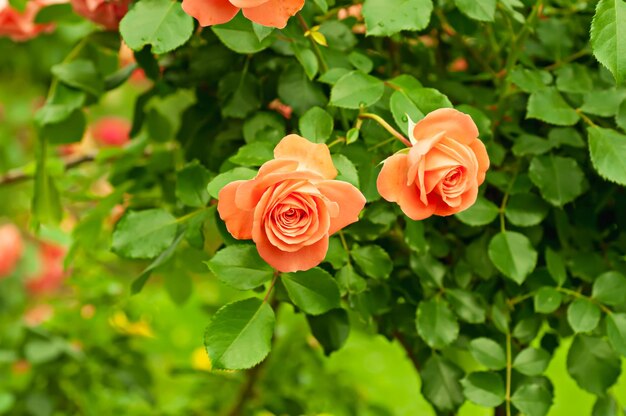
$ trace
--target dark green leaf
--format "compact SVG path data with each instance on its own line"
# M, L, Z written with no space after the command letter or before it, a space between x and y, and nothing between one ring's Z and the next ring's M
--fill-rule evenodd
M363 273L370 277L380 279L387 278L390 274L393 268L393 264L387 252L379 246L374 245L365 246L359 247L351 251L350 254Z
M450 309L446 301L439 298L432 299L420 302L417 310L416 319L417 330L421 338L432 348L437 349L441 349L449 345L457 339L459 332L459 325L456 318Z
M352 71L340 78L331 90L331 105L345 108L356 109L373 105L381 98L384 92L384 85L382 81L372 76L363 73L359 71Z
M488 253L490 259L499 271L519 284L523 283L528 275L534 270L537 260L537 253L528 238L522 234L515 232L507 231L495 235L489 244Z
M117 224L112 239L112 250L117 254L123 257L137 259L147 259L156 257L172 244L176 235L177 226L176 219L169 213L162 209L152 209L141 211L128 211Z
M333 309L323 314L316 316L307 315L307 319L312 333L322 346L326 355L340 349L345 343L348 337L350 330L350 325L347 311L343 309Z
M282 282L294 304L308 314L315 315L320 315L332 309L339 307L340 299L340 293L336 282L330 274L320 268L314 268L310 270L293 273L286 273L281 275Z
M463 392L466 398L472 402L481 406L490 407L496 407L504 402L506 393L505 386L499 374L490 372L473 372L460 381L463 387Z
M596 395L604 395L607 389L616 383L621 372L621 361L619 355L615 353L609 344L604 339L579 334L574 339L570 347L567 358L567 366L569 374L574 378L580 387Z
M506 356L504 350L498 343L491 339L487 338L476 338L470 342L469 349L473 357L481 364L492 370L500 370L506 366Z
M549 353L543 349L539 348L528 347L517 354L513 362L513 368L514 368L521 373L528 376L534 376L541 375L548 367L551 357Z
M206 264L211 270L220 280L229 285L240 290L249 290L257 287L272 279L273 273L273 269L259 255L254 245L233 245L224 248L217 252L213 258Z
M610 271L604 273L597 277L593 284L592 297L598 301L608 305L617 306L626 305L626 278L621 273L614 271Z

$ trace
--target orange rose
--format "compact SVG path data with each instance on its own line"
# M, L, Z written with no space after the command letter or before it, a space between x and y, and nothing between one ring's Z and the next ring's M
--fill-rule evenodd
M101 25L110 30L117 30L120 21L128 11L130 0L71 0L72 7L76 13L92 21Z
M274 149L275 159L264 163L255 179L246 181L235 181L225 186L219 193L218 211L229 232L237 239L251 239L255 242L260 256L269 264L282 273L309 269L321 263L327 253L329 235L358 220L358 215L365 205L365 199L359 190L349 183L333 180L337 175L328 147L323 144L314 144L297 135L288 135Z
M11 274L15 268L23 252L23 244L21 235L17 227L11 224L7 224L0 227L0 278L5 277Z
M207 26L226 23L232 19L241 9L245 17L254 22L264 26L282 28L286 26L288 19L301 10L304 5L305 0L183 0L182 7L185 12L198 20L201 26Z
M400 152L386 159L377 180L377 187L381 196L388 201L398 203L405 214L413 220L421 220L433 215L448 216L466 209L474 203L477 197L478 186L482 184L490 162L484 145L478 138L478 130L471 117L456 110L445 108L430 113L410 129L412 146L407 152Z

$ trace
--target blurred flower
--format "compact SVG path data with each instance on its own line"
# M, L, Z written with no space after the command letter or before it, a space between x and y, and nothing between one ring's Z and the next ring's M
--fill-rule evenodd
M76 13L92 21L101 25L110 30L117 30L120 21L128 11L130 0L71 0L72 6Z
M255 242L260 256L270 265L282 273L309 269L318 265L325 257L328 250L329 236L346 226L358 220L358 216L365 204L365 198L357 188L346 182L334 180L338 173L331 158L329 148L324 144L315 144L297 135L288 135L274 149L274 159L262 165L255 179L244 181L234 181L225 186L219 193L218 211L228 230L237 239L251 239Z
M268 104L268 108L277 112L282 115L285 119L291 119L293 111L292 107L287 105L283 103L278 99L275 99Z
M136 62L133 51L128 47L126 43L122 41L120 47L119 56L120 66L123 67L132 64ZM135 84L144 84L147 80L146 74L142 68L136 68L133 72L130 78L130 81Z
M463 57L458 57L453 61L449 64L448 69L449 71L454 72L463 72L467 71L468 67L468 63L466 59Z
M245 17L258 24L269 27L284 28L287 24L288 19L296 14L304 6L305 0L183 0L182 7L185 12L198 20L201 26L207 26L226 23L233 19L238 12L242 10Z
M363 19L362 12L362 4L356 4L350 6L346 8L343 8L338 11L338 16L339 20L344 20L348 18L349 17L353 17L357 19L357 20L361 20Z
M81 307L80 313L82 318L85 319L90 319L94 317L96 310L95 306L91 304L86 304Z
M35 0L28 0L23 11L20 11L10 6L8 0L0 0L0 36L6 36L17 42L25 41L33 38L44 32L51 32L54 28L54 24L35 24L35 18L39 11L45 6L57 3L62 3L65 1Z
M23 316L23 320L26 325L32 327L38 326L52 318L54 314L54 310L52 306L48 304L39 304L26 311Z
M203 371L211 371L212 367L210 359L204 347L199 347L193 351L191 359L192 363L192 368Z
M27 278L26 285L28 292L33 295L39 295L56 291L61 285L66 276L63 263L66 252L65 248L51 243L42 242L39 249L40 265L39 271L31 277Z
M22 255L23 249L23 241L19 230L14 224L7 224L0 226L0 278L10 275L13 271Z
M131 124L128 120L118 117L109 116L101 118L91 126L91 133L96 142L102 146L121 147L127 143L130 139Z
M453 109L444 108L433 111L409 129L412 146L408 151L402 151L386 159L377 181L377 187L381 196L388 201L397 202L404 213L413 220L422 220L433 215L446 216L454 214L469 208L477 200L478 186L483 183L490 161L484 145L478 137L478 129L470 116Z
M24 374L30 371L32 367L32 365L26 360L24 358L13 363L12 368L11 366L12 373L17 375Z
M130 322L126 314L122 311L116 311L109 319L109 323L113 328L119 332L124 334L145 337L154 337L153 331L149 324L145 321L141 320L137 322Z

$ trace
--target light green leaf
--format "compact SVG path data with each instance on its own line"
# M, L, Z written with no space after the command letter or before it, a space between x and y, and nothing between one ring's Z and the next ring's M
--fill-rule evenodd
M599 307L587 299L580 298L573 301L568 308L567 313L567 319L574 332L587 332L591 331L597 327L601 316L601 312Z
M525 235L516 232L506 231L495 235L489 244L488 251L488 255L494 265L499 271L519 284L523 283L528 275L534 270L537 260L537 253L530 241Z
M210 196L217 199L219 195L221 189L228 184L237 180L248 180L254 178L257 173L255 170L239 167L226 172L216 176L207 186L207 190Z
M534 296L534 308L537 313L549 314L555 311L561 305L562 297L561 293L557 289L550 287L546 286L539 289Z
M528 347L517 354L513 362L513 368L514 368L521 373L528 376L534 376L541 375L548 367L551 357L550 355L546 350L539 348Z
M579 116L576 112L563 98L555 88L551 87L545 89L539 90L532 93L528 101L527 112L527 118L535 118L551 124L562 126L570 126L576 124L579 120Z
M570 347L567 358L567 368L569 373L581 388L597 395L604 395L608 388L615 384L618 379L621 372L621 362L620 357L611 347L608 342L600 338L579 334L574 339Z
M332 309L339 307L340 301L340 294L338 286L336 282L330 274L320 268L314 268L309 270L293 273L286 273L281 275L282 282L289 295L294 304L308 314L315 315L320 315Z
M552 404L553 399L552 394L546 387L540 384L524 384L517 389L511 398L512 404L525 415L530 416L545 416L548 412Z
M449 345L457 339L459 332L459 325L455 316L450 309L446 301L440 298L436 298L420 302L417 310L416 319L416 324L418 333L423 340L432 348L437 349L441 349Z
M496 0L455 0L455 3L459 10L466 15L474 20L491 22L494 21L496 6Z
M611 306L621 306L626 304L626 277L617 271L608 271L597 277L593 284L592 293L592 297L598 301Z
M544 199L554 206L561 207L577 198L583 192L584 174L574 159L549 154L535 157L531 162L529 169L529 176L531 180L539 189Z
M466 398L472 402L481 406L488 407L496 407L504 402L506 393L505 386L499 374L490 372L475 372L470 374L461 381L463 388L463 392Z
M84 91L97 97L104 92L104 81L93 62L82 59L78 59L71 62L58 64L52 67L51 72L62 82L70 86Z
M460 289L447 289L445 293L447 299L455 312L460 319L470 323L483 323L486 318L486 307L484 302L480 296L474 293Z
M610 70L619 85L626 77L626 3L622 0L600 0L597 4L596 11L591 26L591 43L593 52L598 61Z
M123 257L135 259L145 259L154 258L170 246L175 239L177 227L176 218L166 211L162 209L151 209L140 211L128 211L117 224L112 237L112 250L117 254Z
M192 207L201 207L206 206L210 198L207 189L207 185L211 176L210 172L196 160L185 165L181 170L177 172L176 189L176 198L185 205Z
M428 25L433 8L432 0L365 0L363 7L363 14L365 21L368 36L390 36L404 30L416 31L424 29Z
M546 263L549 273L556 283L560 286L564 284L567 278L567 272L564 261L560 254L549 247L546 248L545 257Z
M259 255L254 245L233 245L224 248L217 252L212 259L206 263L212 272L223 282L239 290L249 290L260 286L273 278L273 269Z
M271 350L271 343L275 322L274 312L268 304L256 298L251 298L224 305L212 318L205 332L205 344L213 369L226 369L231 370L246 369L254 366L261 362Z
M357 109L363 106L366 107L375 104L382 96L384 92L384 83L379 79L363 73L359 71L352 71L340 78L331 90L331 105L344 108Z
M492 370L500 370L506 366L506 356L502 347L495 341L488 338L476 338L469 343L469 350L473 357L481 364Z
M331 115L323 109L316 106L308 110L299 120L299 129L302 136L315 143L325 143L332 134L334 126L334 121Z
M261 41L255 32L252 22L244 17L240 12L233 19L226 23L212 26L211 29L224 45L235 52L242 54L251 54L262 51L271 45L273 41L273 36L267 36Z
M126 44L135 51L139 51L146 45L151 45L153 54L162 54L173 50L184 44L191 36L194 28L193 19L183 11L179 2L168 0L142 0L133 4L120 23L120 32Z
M614 130L598 127L588 127L589 148L591 159L594 167L600 176L610 181L626 186L626 135L621 134Z
M499 209L495 204L483 197L478 197L475 203L469 208L455 215L461 222L471 226L484 226L494 221L497 217L499 213Z
M423 118L424 114L418 109L416 104L412 101L404 91L397 90L393 92L390 98L390 109L395 122L404 134L412 134L408 132L409 119L415 122Z

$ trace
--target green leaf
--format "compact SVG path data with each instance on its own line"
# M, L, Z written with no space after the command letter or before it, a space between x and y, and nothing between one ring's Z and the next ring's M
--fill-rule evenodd
M612 313L607 316L606 322L608 339L615 350L624 356L626 356L626 313Z
M479 295L460 289L447 289L445 292L446 298L459 318L467 322L476 324L485 322L486 316L486 308L482 299Z
M563 66L556 71L557 77L556 85L559 90L568 93L585 93L593 89L593 83L587 67L579 64L568 64Z
M495 235L490 241L488 249L488 256L496 268L506 276L521 285L529 274L534 270L537 260L537 253L529 239L524 235L516 232L506 231Z
M554 251L549 247L546 248L545 257L546 263L549 273L556 283L560 286L564 284L567 278L567 273L564 261L560 254Z
M123 257L135 259L145 259L154 258L171 245L176 236L177 225L176 220L171 214L162 209L150 209L142 211L128 211L117 224L113 233L112 240L112 250L117 254Z
M463 387L463 392L466 398L472 402L481 406L490 407L496 407L504 402L506 393L504 383L499 374L490 372L473 372L460 381Z
M428 25L433 8L432 0L365 0L362 11L364 17L368 36L390 36L404 30L416 31L424 29Z
M384 83L379 79L358 71L352 71L341 77L331 89L331 105L344 108L357 109L370 106L376 103L383 96L384 90Z
M296 58L301 65L309 79L313 80L318 72L319 68L319 63L317 58L314 52L309 48L304 47L300 47L297 43L292 43L291 47L295 54Z
M367 287L367 283L364 278L359 275L349 263L339 270L336 276L337 281L340 287L342 294L347 293L351 294L363 292Z
M98 97L104 92L104 81L93 62L83 59L79 59L71 62L58 64L52 67L51 72L55 76L62 82L69 86L79 89Z
M552 82L552 75L546 71L534 70L518 67L517 67L512 70L508 76L508 79L515 84L523 91L528 93L532 93L546 89L548 84Z
M338 171L338 175L335 180L345 181L353 185L358 188L359 186L359 179L358 172L352 161L342 154L334 154L331 155L333 162Z
M326 355L338 350L344 345L348 337L350 330L350 325L347 310L340 309L333 309L321 315L315 316L307 315L307 319L313 335L322 346Z
M539 348L528 347L517 354L513 362L513 368L514 368L521 373L528 376L534 376L541 375L548 367L551 357L550 355L546 350Z
M250 169L241 167L238 167L231 170L216 176L207 186L207 190L210 196L217 199L219 196L219 192L223 187L232 182L239 180L247 180L251 179L255 177L257 173L255 170Z
M535 118L551 124L562 126L570 126L576 124L579 120L579 116L576 112L563 98L555 88L551 87L531 93L529 99L527 109L527 118Z
M455 4L460 11L469 17L475 20L493 22L495 17L496 0L455 0Z
M54 180L48 173L46 169L46 156L37 151L37 168L35 174L34 186L32 204L32 209L35 219L40 222L46 224L58 224L61 220L63 216L63 209L59 193Z
M512 148L512 151L515 156L536 155L546 153L554 147L554 143L537 136L529 134L524 134L515 139L515 142Z
M593 52L598 61L612 72L618 84L621 84L626 77L626 3L622 0L600 0L597 4L596 11L591 26L591 43Z
M626 304L626 277L620 273L615 271L608 271L597 277L593 284L592 297L598 301L611 306L621 306Z
M273 40L271 36L265 38L261 41L254 30L252 22L239 13L231 20L225 24L215 25L210 28L225 46L234 51L241 54L252 54L264 50L272 44Z
M191 37L194 27L193 19L183 11L179 2L168 0L141 0L133 4L120 23L120 32L125 42L131 49L139 51L146 45L151 45L153 54L163 54L181 46Z
M417 310L416 319L416 324L418 333L423 340L432 348L437 349L441 349L449 345L457 339L459 332L459 325L455 316L450 309L446 301L440 298L436 298L420 302Z
M574 339L570 347L567 358L567 368L569 373L581 388L597 395L604 395L607 389L616 383L621 372L621 363L620 356L616 354L609 344L604 339L578 334Z
M580 109L583 112L604 117L614 117L618 112L621 103L626 97L626 90L611 88L610 89L600 90L595 90L587 93L584 97L584 102Z
M476 338L469 343L469 350L473 357L481 364L492 370L499 370L506 367L506 356L504 350L498 343L491 339L487 338Z
M397 90L393 92L390 98L390 109L395 122L404 134L408 135L409 119L415 122L423 118L424 114L419 110L417 106L404 91Z
M560 292L554 288L546 286L539 289L534 296L534 308L536 313L550 314L557 310L561 304L562 296Z
M612 396L607 396L605 397L598 397L594 405L592 412L592 416L623 416L624 412L619 413L620 411L618 404Z
M185 165L181 170L177 172L176 189L176 198L185 205L192 207L201 207L206 206L210 198L207 189L207 185L211 176L210 172L196 160Z
M273 158L273 144L265 141L254 141L256 142L249 143L239 148L236 154L230 157L229 161L235 164L246 166L251 166L253 167L260 166L267 161Z
M506 207L505 214L506 218L514 225L522 227L528 227L540 224L545 219L548 214L549 206L545 203L543 199L536 195L531 193L519 193L511 196Z
M621 134L614 130L598 127L588 127L589 148L591 160L595 169L601 177L613 182L626 186L626 135Z
M275 322L274 312L268 304L256 298L251 298L224 305L212 318L205 332L205 344L213 369L224 369L233 370L246 369L254 366L261 362L271 350L271 343Z
M261 101L259 95L259 83L256 77L249 73L245 72L231 72L220 80L218 90L218 97L222 103L221 108L221 113L224 118L230 117L235 118L245 118L261 107Z
M302 136L315 143L325 143L332 134L334 126L334 119L323 109L316 106L308 110L299 120L299 129Z
M545 416L548 412L552 404L553 399L552 394L546 387L540 384L524 384L517 389L511 398L513 405L524 414L528 416Z
M363 273L368 276L374 278L379 279L388 278L393 268L393 264L387 252L379 246L375 245L369 245L367 246L358 247L350 252L350 254Z
M239 290L249 290L258 287L271 280L274 272L272 268L259 255L254 245L232 245L222 249L215 254L213 258L206 263L212 272L223 282Z
M159 254L149 266L145 268L142 272L131 284L131 294L134 295L140 293L154 270L166 263L171 259L178 246L185 236L185 232L180 232L169 247Z
M438 409L443 412L452 412L461 405L465 401L460 380L464 372L453 363L437 354L433 354L426 362L421 372L422 385L421 390L424 397Z
M539 189L544 199L554 206L561 207L577 198L583 192L584 174L574 159L549 154L535 157L531 162L529 169L529 176L531 180Z
M12 393L4 391L0 391L0 414L4 414L6 413L13 408L16 402L15 396Z
M308 314L315 315L320 315L332 309L339 307L340 301L340 294L338 286L336 282L331 275L322 269L317 267L309 270L293 273L286 273L281 275L281 279L293 303Z
M619 107L615 118L616 122L616 124L623 130L621 131L626 131L626 100L624 100Z
M478 197L475 203L469 208L455 215L461 222L471 226L484 226L494 221L497 217L499 213L499 209L495 204L483 197Z
M567 320L574 332L587 332L591 331L597 327L601 316L601 312L599 307L587 299L580 298L573 301L568 308L567 313Z
M286 67L280 75L278 86L278 96L284 103L292 107L295 113L301 116L312 107L317 106L323 107L327 105L328 100L320 85L309 80L306 74L300 65L295 63Z

